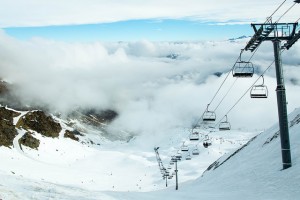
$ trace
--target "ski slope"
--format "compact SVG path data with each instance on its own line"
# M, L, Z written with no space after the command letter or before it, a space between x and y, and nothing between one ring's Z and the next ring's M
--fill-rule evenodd
M288 116L291 122L290 132L293 167L282 171L279 137L270 140L278 131L278 125L275 125L263 133L258 132L254 133L244 132L238 130L209 132L205 130L197 130L209 134L213 145L206 149L200 142L198 145L200 156L193 156L191 161L182 161L178 163L179 177L179 190L175 192L175 179L168 180L168 188L165 187L165 182L161 176L153 149L154 146L160 146L159 152L163 162L166 167L171 157L179 149L183 142L191 149L198 144L188 140L189 130L185 129L176 129L169 133L154 138L144 135L139 136L128 142L117 141L111 142L100 138L94 145L81 143L62 137L56 139L43 137L36 132L35 136L41 143L38 151L29 149L25 147L19 148L0 148L1 163L0 168L0 199L10 200L19 199L82 199L86 200L99 199L109 200L124 199L132 200L139 199L192 199L265 199L279 200L286 199L290 200L297 199L300 195L300 176L299 169L300 155L299 151L300 143L299 127L300 117L300 108ZM219 160L209 170L202 174L215 160ZM259 135L244 146L254 135ZM237 149L241 149L231 157Z

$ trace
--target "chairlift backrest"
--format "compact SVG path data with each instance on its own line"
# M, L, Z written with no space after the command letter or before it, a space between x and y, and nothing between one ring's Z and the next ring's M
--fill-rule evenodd
M239 78L248 77L252 77L254 73L254 70L253 63L249 61L243 61L241 57L242 53L243 53L244 49L242 49L239 56L239 61L236 62L232 70L232 73L233 77L241 77Z
M197 132L193 132L189 137L191 141L195 141L199 140L199 133Z
M227 115L224 116L226 117L225 121L220 122L219 126L219 130L221 131L226 130L230 130L231 128L231 126L229 122L228 121Z
M253 86L250 92L250 97L253 98L267 98L268 96L268 91L266 86L264 85L257 85Z
M209 111L208 108L210 104L208 104L207 107L206 111L203 113L202 118L203 121L215 121L216 119L216 115L214 111Z
M188 151L189 150L188 146L184 145L181 147L181 151Z
M254 73L254 68L252 63L251 62L243 61L239 61L237 62L236 62L232 71L233 77L241 77L239 78L248 77L252 77Z
M189 152L187 156L186 155L186 160L191 160L192 158Z
M230 130L231 128L231 126L229 122L221 122L219 125L219 130L221 131L226 130Z
M192 151L192 155L199 155L199 152L198 148L196 148Z
M258 85L255 85L251 88L250 95L251 98L267 98L268 96L268 90L266 85L264 85L264 77L263 75L261 76L263 81L262 84Z
M264 77L262 74L263 83L260 85L255 85L251 88L250 95L251 98L267 98L268 96L268 90L266 85L264 85Z

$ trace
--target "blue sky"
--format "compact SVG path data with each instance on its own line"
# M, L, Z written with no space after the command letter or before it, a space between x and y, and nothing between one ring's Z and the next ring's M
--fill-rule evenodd
M152 41L178 41L187 40L191 41L208 40L222 40L246 35L253 36L253 31L249 24L253 22L264 22L267 17L282 3L282 0L254 0L250 1L242 0L228 0L224 1L216 0L174 0L170 1L166 0L153 0L149 1L133 0L91 0L87 1L79 0L28 0L24 1L20 0L0 0L0 28L10 35L19 39L26 40L35 37L66 41L133 41L145 39ZM299 4L292 9L280 20L285 21L296 21L299 17ZM295 3L291 0L285 2L273 16L274 21L278 18Z
M4 28L4 31L8 34L19 39L26 40L36 37L40 37L55 40L72 42L79 41L87 42L98 41L133 41L145 39L152 41L179 41L220 40L227 39L246 35L248 36L253 34L250 24L221 25L209 23L201 23L196 21L186 20L129 20L126 21L107 23L76 25L42 26L43 27L22 27Z

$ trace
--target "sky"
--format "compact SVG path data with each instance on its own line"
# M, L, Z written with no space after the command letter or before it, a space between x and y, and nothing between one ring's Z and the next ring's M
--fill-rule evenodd
M153 41L212 40L220 40L254 34L249 23L256 22L263 22L283 1L277 0L273 1L269 0L264 1L256 0L251 1L239 0L229 0L225 1L211 0L189 0L185 1L177 0L170 1L162 0L141 1L137 0L90 0L86 1L78 0L46 0L42 1L36 0L12 0L10 1L0 0L0 28L4 29L8 34L14 37L25 40L36 37L46 38L55 40L76 42L81 41L87 42L94 41L133 41L145 39ZM275 19L282 15L294 2L290 0L283 5L273 17ZM292 23L298 19L297 9L293 9L281 20L291 20Z
M122 1L86 1L73 0L57 1L13 1L0 1L0 67L0 77L17 86L16 94L27 104L38 103L55 111L67 113L78 107L96 107L100 109L114 109L120 114L113 125L136 133L158 133L176 127L191 127L199 118L222 82L226 73L230 71L240 52L250 38L233 41L223 39L241 36L249 30L249 22L262 21L275 10L282 1L243 1L232 0L224 2L214 0L206 1L193 0L185 1L174 0L171 4L165 0L143 2L134 0ZM264 77L269 89L270 98L256 102L247 95L228 116L235 128L263 129L273 124L277 120L275 71L273 66ZM253 79L238 80L228 95L218 109L217 117L218 121L251 85L259 75L273 60L272 42L265 42L253 58L256 73ZM286 80L289 112L298 106L300 78L299 61L299 43L283 54L284 70ZM211 106L212 109L216 107L235 79L230 77ZM296 21L299 17L299 5L297 5L281 19ZM273 18L278 17L294 3L288 0ZM244 52L243 59L251 57L251 52ZM215 76L214 73L222 73L221 77ZM163 32L158 35L152 32ZM249 16L255 13L255 18ZM209 36L205 37L206 31Z

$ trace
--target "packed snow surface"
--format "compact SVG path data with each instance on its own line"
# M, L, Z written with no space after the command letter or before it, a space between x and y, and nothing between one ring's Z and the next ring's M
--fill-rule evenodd
M151 137L141 135L127 142L116 141L112 142L93 136L94 144L85 144L61 137L55 139L44 137L36 133L35 137L39 139L41 144L38 150L32 150L24 146L20 147L17 141L24 133L21 129L11 149L4 147L0 148L1 163L0 168L0 199L6 200L21 199L102 199L106 200L125 199L132 200L137 199L191 199L232 199L293 200L300 197L300 169L299 165L300 159L300 133L300 109L296 109L289 117L290 123L290 135L293 166L287 170L282 170L280 147L280 138L278 134L278 124L263 132L246 132L239 130L224 131L199 129L193 130L200 132L200 140L196 142L190 141L188 137L190 133L189 129L179 128L167 134ZM200 155L192 157L190 161L184 160L188 153L183 152L183 160L178 163L179 190L175 191L175 176L169 180L167 189L160 172L153 148L159 146L159 152L165 167L169 167L171 156L177 153L183 143L189 147L189 152L196 148L200 149ZM205 135L209 136L212 142L211 146L204 148L202 144ZM170 173L174 170L173 165ZM237 150L235 154L230 156ZM206 170L210 165L210 169Z

